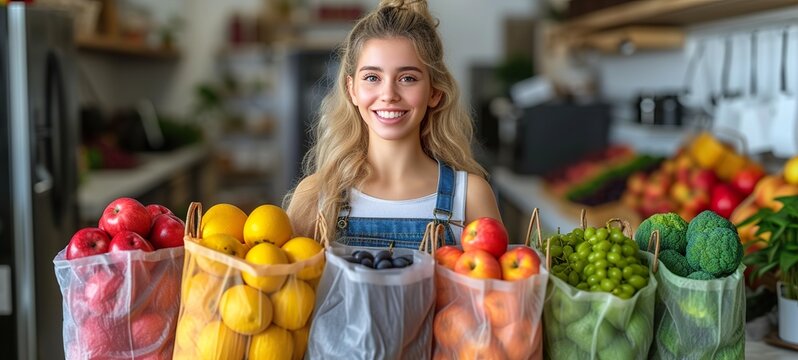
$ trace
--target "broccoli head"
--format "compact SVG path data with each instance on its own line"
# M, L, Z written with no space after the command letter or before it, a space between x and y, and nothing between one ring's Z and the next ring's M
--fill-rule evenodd
M667 213L655 214L644 220L638 228L635 234L635 239L640 249L645 251L648 247L649 240L652 232L659 229L660 235L660 250L667 249L674 250L680 254L684 254L686 247L686 233L688 226L687 222L681 218L678 214L671 212Z
M693 269L706 272L716 278L724 277L732 273L737 269L741 262L743 254L743 248L737 232L724 227L712 229L695 235L688 243L686 251L686 257L689 264Z
M670 271L676 275L683 277L686 277L690 274L695 271L690 265L685 257L676 251L671 249L668 249L660 251L658 259L660 263L666 267Z
M688 244L692 237L706 233L712 229L717 228L726 228L736 233L737 231L735 225L725 218L709 210L705 210L692 219L687 227L687 232L686 237Z
M715 279L715 277L708 273L703 271L695 271L687 276L687 278L695 280L711 280Z

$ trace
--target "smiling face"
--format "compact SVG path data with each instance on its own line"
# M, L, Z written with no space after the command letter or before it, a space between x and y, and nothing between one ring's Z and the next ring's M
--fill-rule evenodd
M347 79L347 87L353 103L357 107L362 118L369 128L370 136L376 136L385 140L400 140L412 137L418 138L420 131L420 125L429 107L436 107L440 99L442 93L432 90L430 76L426 66L419 59L411 41L405 38L391 38L389 39L372 39L365 42L356 67L355 74Z

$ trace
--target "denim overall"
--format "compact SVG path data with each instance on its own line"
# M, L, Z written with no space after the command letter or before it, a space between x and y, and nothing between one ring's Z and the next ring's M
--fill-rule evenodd
M383 218L349 217L350 209L348 202L343 205L337 223L337 242L350 246L378 248L388 248L393 241L393 246L399 248L418 249L425 232L428 223L434 220L438 223L443 224L445 228L445 245L456 245L455 237L450 227L454 195L455 173L450 166L438 161L439 174L435 208L431 209L430 218Z

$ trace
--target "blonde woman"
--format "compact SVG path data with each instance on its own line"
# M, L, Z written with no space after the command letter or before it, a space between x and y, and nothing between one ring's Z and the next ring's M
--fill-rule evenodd
M319 213L334 240L353 246L386 247L393 241L396 247L418 248L427 224L434 220L446 225L445 238L446 244L458 244L463 224L481 217L500 218L494 194L486 178L486 172L474 159L470 148L473 132L471 118L459 101L459 89L444 63L443 46L426 1L383 0L376 9L357 22L340 50L340 66L334 87L322 102L319 119L314 129L314 144L304 160L305 177L286 198L287 210L296 234L311 236Z

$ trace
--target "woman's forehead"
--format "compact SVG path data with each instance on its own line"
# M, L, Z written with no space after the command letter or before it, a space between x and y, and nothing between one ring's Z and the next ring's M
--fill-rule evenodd
M383 71L400 70L404 70L414 68L424 72L425 66L419 57L415 48L411 40L401 37L383 39L381 38L369 39L364 43L359 56L356 69L358 72L362 68L367 68L371 69L378 68Z

